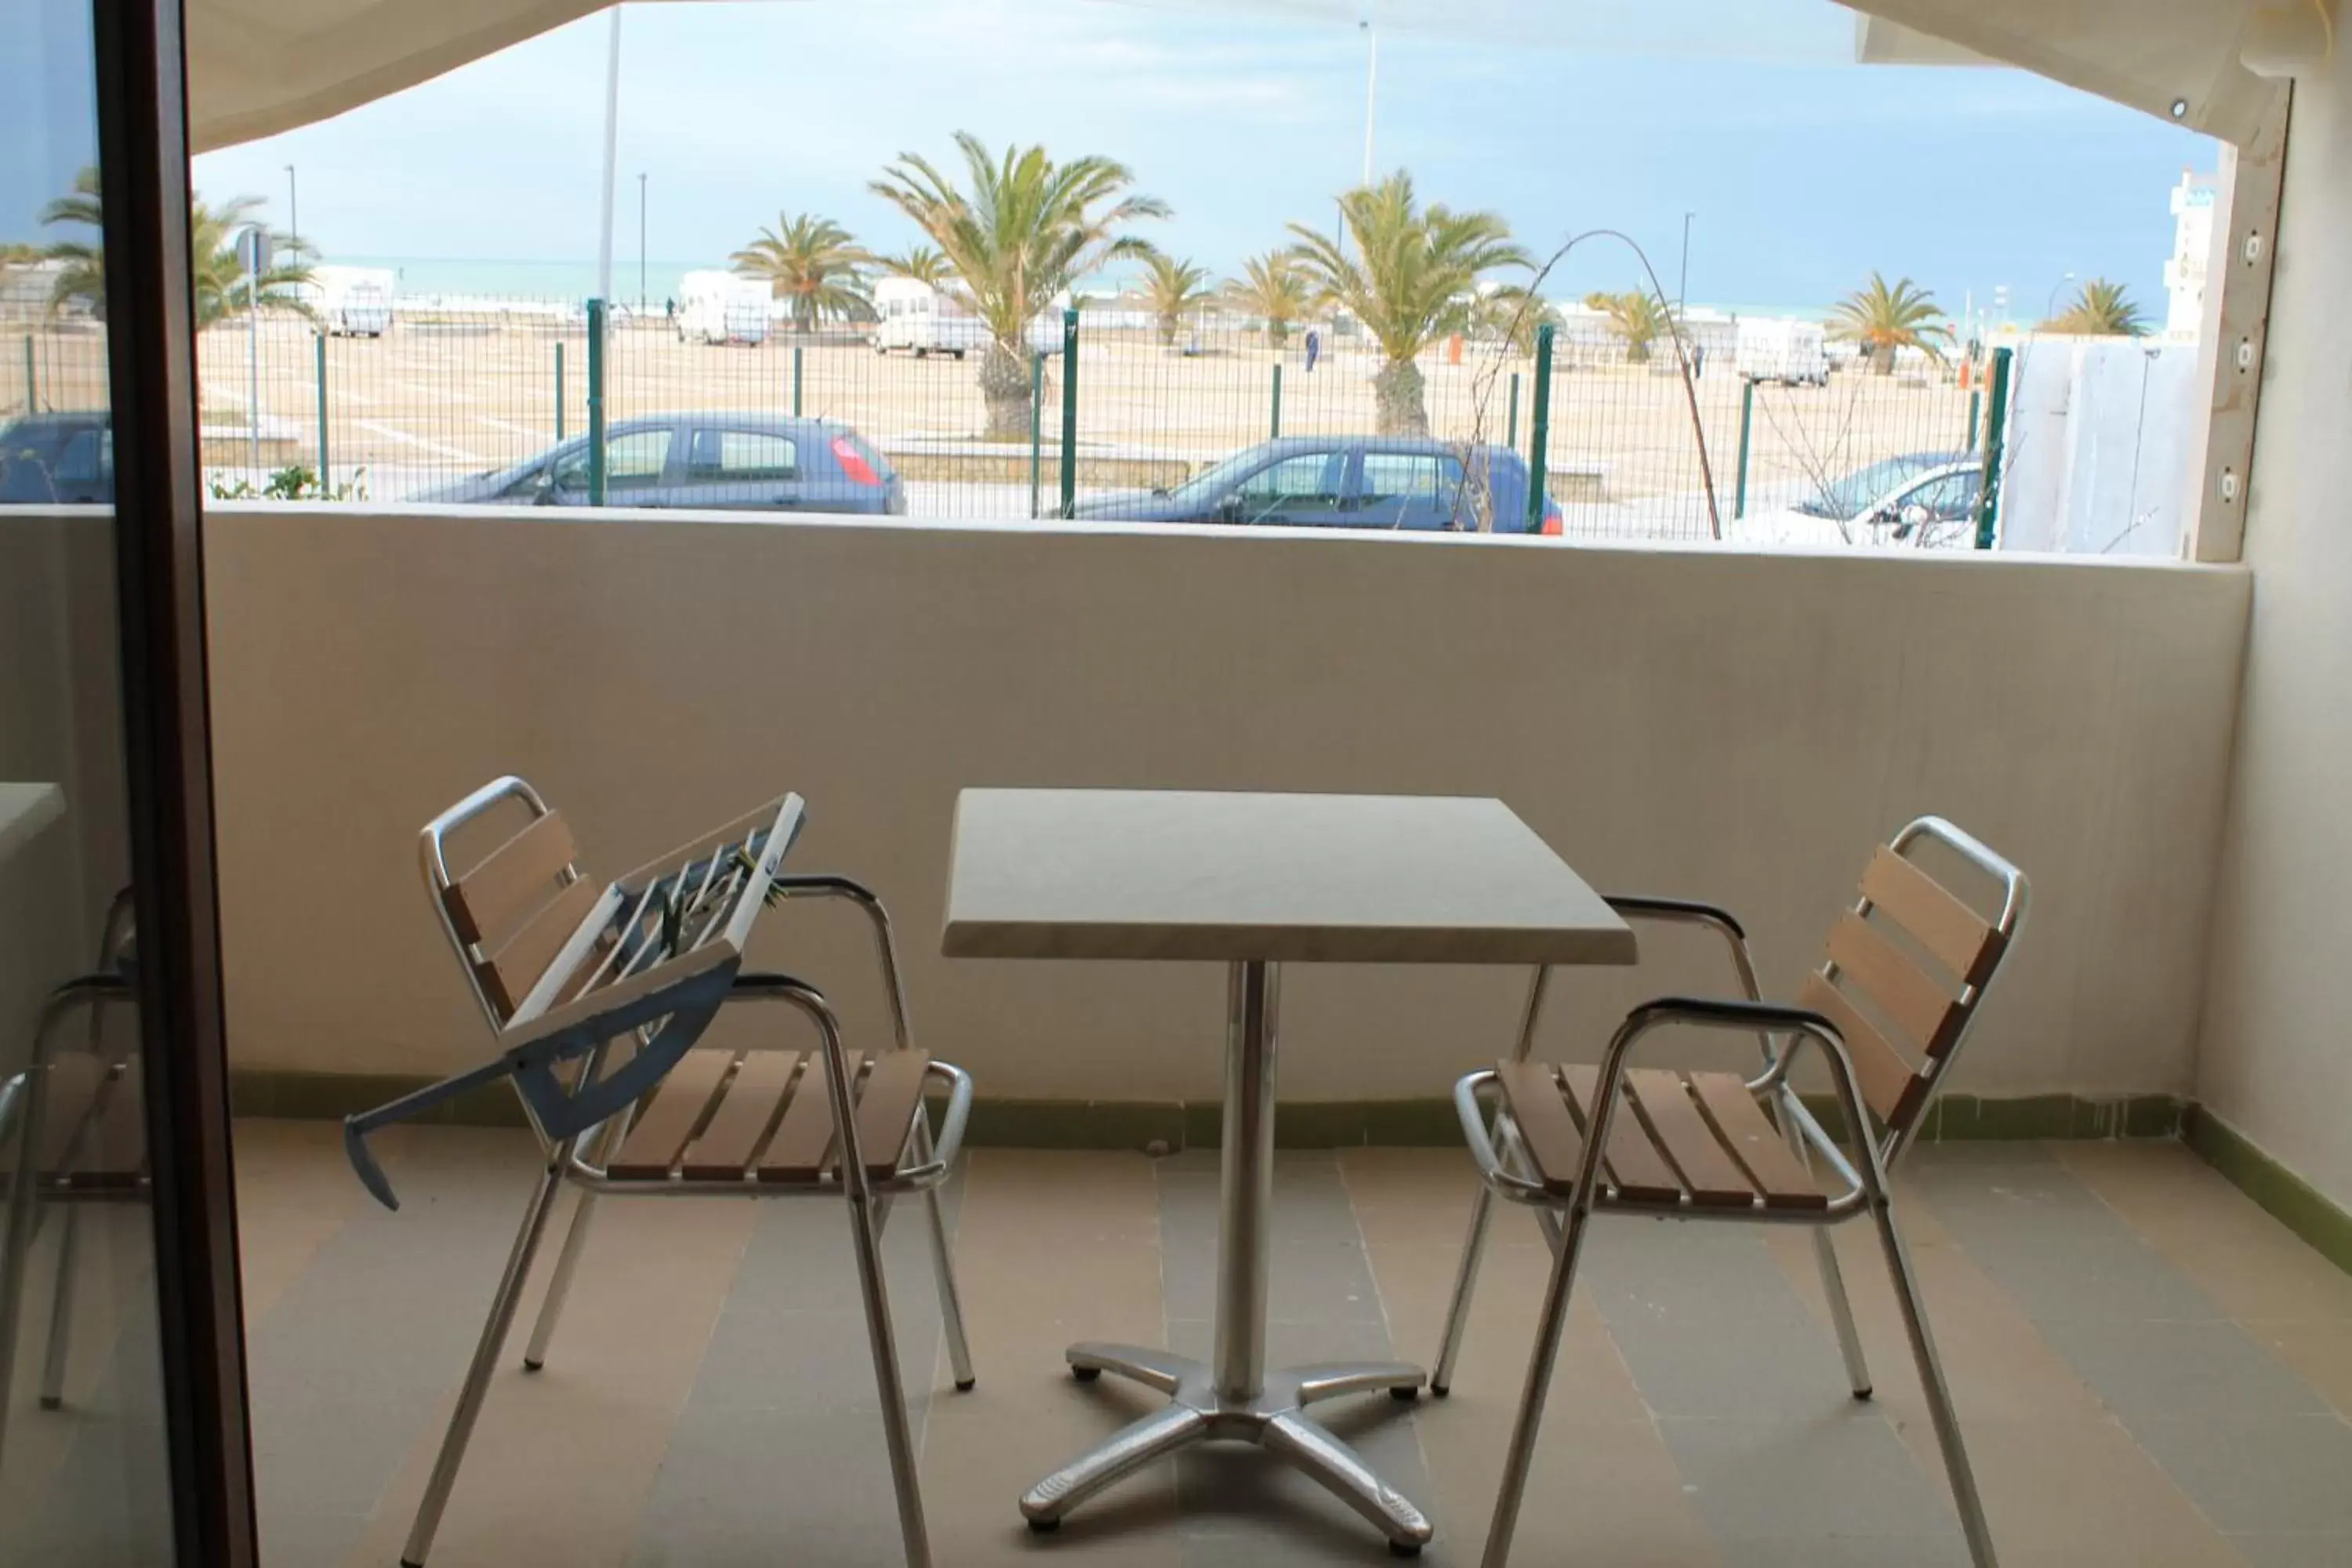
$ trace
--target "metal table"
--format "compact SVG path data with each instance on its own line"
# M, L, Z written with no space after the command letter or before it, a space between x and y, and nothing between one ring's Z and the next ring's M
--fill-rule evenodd
M1633 963L1634 936L1593 891L1502 803L1494 799L1078 790L965 790L958 801L943 951L950 957L1212 961L1230 966L1214 1361L1207 1365L1161 1350L1087 1342L1069 1347L1067 1363L1082 1381L1108 1372L1168 1394L1170 1405L1139 1420L1031 1488L1019 1505L1034 1529L1052 1530L1070 1509L1163 1456L1207 1439L1255 1442L1299 1468L1380 1528L1399 1554L1414 1554L1432 1534L1427 1517L1305 1412L1321 1399L1382 1391L1411 1400L1427 1378L1406 1363L1335 1363L1270 1371L1264 1365L1279 970L1283 963L1414 963L1538 965Z

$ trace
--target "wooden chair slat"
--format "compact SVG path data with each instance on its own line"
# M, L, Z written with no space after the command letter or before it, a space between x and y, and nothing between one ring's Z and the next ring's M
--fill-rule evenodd
M1667 1158L1680 1173L1695 1202L1717 1206L1751 1206L1757 1195L1745 1170L1720 1143L1712 1124L1700 1113L1679 1073L1661 1069L1629 1069L1625 1075L1626 1085Z
M551 893L556 878L577 858L573 838L560 812L551 812L532 821L469 871L453 882L444 895L451 921L463 941L478 943L509 929Z
M812 1052L773 1137L760 1158L757 1173L762 1183L808 1183L817 1181L832 1163L835 1127L824 1058L821 1052ZM855 1096L860 1054L845 1051L844 1058Z
M877 1056L856 1107L856 1123L860 1151L868 1177L878 1181L894 1173L911 1133L913 1115L921 1098L929 1059L927 1052L903 1048Z
M1496 1068L1507 1108L1541 1184L1553 1192L1572 1192L1582 1154L1583 1140L1566 1103L1552 1068L1541 1062L1504 1059Z
M567 885L493 955L478 966L486 989L503 1017L511 1017L573 935L597 907L603 891L585 879Z
M702 1132L687 1152L680 1169L686 1177L700 1180L715 1180L744 1176L779 1114L785 1094L801 1062L800 1053L790 1051L755 1051L748 1053L739 1065L718 1108Z
M1860 890L1863 896L1903 928L1957 976L1971 985L1982 984L2000 960L2004 942L2000 932L1925 870L1886 847L1878 847L1864 873Z
M1675 1202L1684 1192L1680 1178L1655 1148L1629 1105L1621 1103L1612 1118L1603 1156L1612 1183L1621 1197L1643 1202ZM1561 1079L1589 1130L1598 1105L1598 1067L1578 1065L1560 1068Z
M1817 972L1809 975L1800 993L1797 1005L1828 1018L1843 1038L1864 1102L1888 1127L1905 1126L1925 1095L1926 1082L1846 997Z
M1724 1142L1748 1172L1769 1208L1817 1209L1826 1207L1827 1197L1790 1150L1740 1079L1732 1073L1692 1073L1690 1083L1699 1103Z
M1835 924L1826 944L1826 957L1840 969L1842 982L1869 996L1887 1019L1906 1033L1927 1056L1940 1058L1955 1039L1963 1016L1958 1001L1937 981L1864 920L1849 911Z
M723 1087L735 1053L722 1048L688 1050L661 1081L650 1103L632 1125L621 1149L608 1164L609 1175L635 1179L664 1178L673 1170Z

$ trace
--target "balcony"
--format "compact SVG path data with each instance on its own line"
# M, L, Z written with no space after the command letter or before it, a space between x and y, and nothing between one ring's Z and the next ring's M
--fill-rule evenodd
M408 1206L388 1215L366 1201L323 1118L478 1058L482 1028L415 879L415 827L486 776L521 772L565 808L593 868L625 868L787 786L812 805L796 864L855 870L894 906L919 1036L980 1082L975 1143L951 1205L981 1387L951 1393L915 1226L887 1237L939 1560L1297 1563L1379 1560L1379 1541L1310 1484L1210 1451L1185 1456L1033 1540L1013 1507L1023 1486L1145 1407L1134 1393L1060 1374L1063 1344L1101 1335L1202 1348L1213 1268L1221 985L1192 966L948 963L936 953L953 794L967 784L1147 785L1499 795L1598 887L1716 897L1748 917L1768 993L1792 989L1871 844L1921 810L1951 815L2028 868L2035 912L1903 1187L1906 1222L2007 1563L2334 1563L2351 1553L2352 1284L2169 1136L2190 1098L2251 582L2239 569L2019 558L1756 555L1723 549L1024 525L950 526L281 507L220 508L206 535L217 824L259 1501L271 1562L394 1562L534 1167L528 1135L499 1124L407 1128L386 1145ZM829 1205L620 1205L606 1209L545 1374L500 1372L433 1560L437 1564L892 1563L896 1535L842 1218ZM1965 1563L1883 1269L1861 1230L1842 1237L1881 1397L1848 1400L1803 1237L1617 1223L1601 1227L1541 1445L1518 1560L1737 1564ZM1456 1075L1507 1048L1521 987L1492 972L1302 968L1286 991L1272 1355L1432 1357L1474 1179L1439 1102ZM1339 1410L1333 1423L1432 1512L1434 1562L1475 1562L1530 1342L1545 1256L1531 1225L1498 1230L1453 1398ZM763 924L764 956L835 993L854 1037L886 1027L861 928L797 906ZM1721 984L1705 948L1657 942L1636 976L1575 977L1548 1044L1585 1059L1636 995Z

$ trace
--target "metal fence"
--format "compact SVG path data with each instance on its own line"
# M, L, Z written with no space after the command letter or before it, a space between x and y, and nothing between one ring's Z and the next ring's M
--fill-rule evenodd
M777 321L758 344L688 342L667 313L611 311L593 355L590 305L569 301L403 301L382 337L329 336L291 312L234 318L202 332L198 358L205 464L215 482L253 485L292 467L324 476L328 491L397 500L463 476L515 465L588 429L593 407L608 422L687 410L817 416L854 426L905 476L912 515L974 518L1053 516L1070 500L1171 484L1271 436L1369 436L1378 428L1380 351L1341 322L1276 333L1217 312L1197 312L1165 331L1140 311L1076 312L1066 342L1055 344L1050 321L1019 362L1013 397L992 409L982 388L982 354L878 353L864 327L797 333ZM1589 331L1568 330L1545 353L1478 337L1441 340L1415 361L1429 433L1448 442L1505 445L1540 463L1571 538L1698 539L1816 496L1885 459L1979 451L1993 423L1985 388L1956 365L1841 366L1816 386L1751 382L1727 353L1697 354L1688 386L1671 341L1646 356ZM0 414L103 406L103 329L36 320L0 323Z

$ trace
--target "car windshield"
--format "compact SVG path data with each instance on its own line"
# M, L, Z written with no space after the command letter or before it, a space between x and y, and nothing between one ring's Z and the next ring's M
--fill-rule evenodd
M1261 447L1248 449L1220 461L1170 491L1171 498L1192 503L1204 504L1213 500L1240 479L1254 472L1266 461L1269 455L1267 448Z
M1813 497L1798 504L1796 510L1812 516L1843 519L1854 517L1890 490L1954 459L1944 455L1916 454L1887 458L1854 471L1822 486Z

